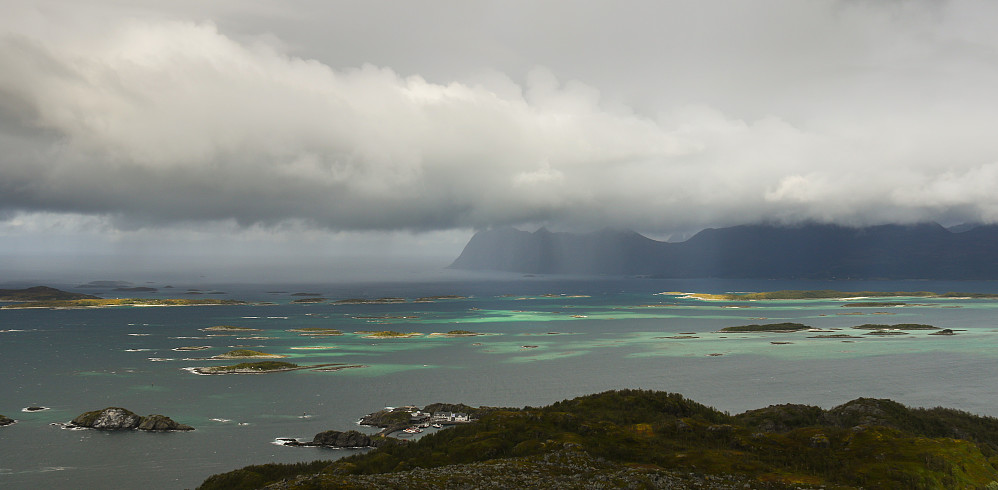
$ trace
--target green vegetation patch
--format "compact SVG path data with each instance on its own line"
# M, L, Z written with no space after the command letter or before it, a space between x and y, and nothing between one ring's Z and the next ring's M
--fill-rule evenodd
M492 411L475 423L429 434L414 442L390 442L375 450L326 463L322 470L279 465L264 476L254 466L210 478L201 488L254 488L283 479L282 488L361 488L376 486L374 478L385 478L392 488L436 488L424 477L447 478L464 475L468 482L486 481L493 467L508 483L532 474L536 480L523 480L519 486L536 487L551 473L572 476L578 481L615 483L621 468L643 469L656 475L652 482L666 482L666 475L682 474L709 483L730 479L745 482L734 488L983 488L998 479L998 419L976 416L949 409L911 409L890 400L859 399L829 410L802 405L774 406L733 416L670 393L635 390L619 390L567 400L545 407ZM576 462L556 468L543 464L566 457ZM633 484L637 488L661 488L669 485ZM675 483L671 488L713 487Z
M328 461L315 461L308 463L293 463L277 464L273 463L249 466L235 471L211 476L197 488L208 489L249 490L263 487L268 483L282 480L304 474L318 473L331 463Z
M721 329L720 332L778 332L797 331L810 329L811 327L803 324L784 322L785 323L762 324L754 324L738 326L726 327Z

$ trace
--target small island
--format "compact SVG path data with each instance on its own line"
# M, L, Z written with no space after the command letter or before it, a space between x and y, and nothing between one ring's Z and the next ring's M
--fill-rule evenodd
M428 296L416 298L413 302L419 303L423 303L434 302L440 300L453 300L468 299L468 296L454 295L438 295L434 296Z
M255 374L296 370L304 368L292 363L277 361L263 361L259 362L251 362L225 366L201 367L185 368L198 374Z
M313 370L319 372L333 372L345 369L362 368L368 366L337 363L331 363L303 366L292 363L280 361L257 361L225 366L195 367L182 368L194 374L205 375L251 374L260 374L301 370Z
M350 304L384 304L405 303L407 299L398 297L385 297L374 299L352 298L344 299L335 301L332 303L345 305Z
M239 300L201 299L159 299L137 298L111 299L98 299L57 300L35 301L2 306L6 309L74 309L120 307L156 307L179 306L206 306L229 305L243 305L248 303Z
M377 339L388 338L408 338L422 336L422 333L413 332L405 333L394 331L356 331L355 334L363 335L363 338Z
M903 323L901 324L895 324L891 325L885 324L865 324L852 327L853 329L872 330L937 330L940 328L931 325L923 324L917 324Z
M236 349L223 354L220 354L212 357L212 359L240 359L251 358L264 359L281 358L288 357L284 355L270 354L258 351L247 349Z
M209 332L231 332L238 333L259 331L263 331L262 329L258 329L246 327L241 327L225 325L214 326L200 329L198 330Z
M373 320L376 322L387 320L410 319L417 319L420 317L413 315L364 315L360 316L353 316L352 319Z
M4 415L0 414L0 427L2 427L14 424L17 421L13 419Z
M67 428L88 428L104 430L129 430L133 429L151 431L190 431L195 429L191 426L178 423L163 415L152 415L141 417L126 409L118 407L109 407L102 410L91 411L79 415L66 425Z
M322 297L310 297L306 298L301 298L292 300L291 303L298 304L308 304L319 303L327 301L327 299Z
M340 330L331 328L313 327L306 327L304 328L297 328L285 330L288 332L298 333L304 336L338 336L343 334Z
M760 324L754 324L728 327L722 328L719 332L731 333L736 332L791 332L811 329L805 324L784 322L786 323Z
M453 330L445 333L430 333L427 337L446 337L450 338L457 337L467 337L482 336L487 334L464 330Z

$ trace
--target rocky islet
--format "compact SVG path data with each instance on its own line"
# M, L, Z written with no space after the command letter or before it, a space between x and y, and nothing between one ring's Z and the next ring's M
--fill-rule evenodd
M168 431L189 431L195 429L189 425L177 423L167 416L155 414L146 416L140 416L126 409L118 407L109 407L104 409L86 412L73 419L66 427L71 428L87 428L103 430L127 430Z

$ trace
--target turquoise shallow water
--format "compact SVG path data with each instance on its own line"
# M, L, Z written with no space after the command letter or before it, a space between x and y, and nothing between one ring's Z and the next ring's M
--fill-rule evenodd
M326 429L351 430L360 416L388 405L462 402L476 405L535 406L582 394L627 387L672 391L733 413L774 403L807 403L829 407L860 396L886 397L917 406L950 406L976 413L998 415L998 397L990 386L998 371L996 300L909 300L920 305L895 308L849 308L836 301L780 302L705 302L655 294L664 291L757 291L781 289L912 290L996 292L994 283L821 283L622 280L586 281L525 280L516 282L301 285L292 286L196 285L191 287L226 292L217 296L279 303L275 305L77 310L2 310L0 316L0 413L19 419L19 424L0 429L0 487L9 488L192 488L209 475L253 463L337 458L353 451L273 446L276 437L307 437ZM142 414L161 413L198 428L192 433L110 433L63 430L49 423L68 421L81 412L118 405ZM236 348L248 348L281 355L298 364L343 363L367 367L332 372L300 371L262 375L197 376L182 368L230 364L235 362L204 359ZM330 299L395 296L411 299L426 295L459 294L469 298L422 303L348 305L291 303L293 292L317 292ZM815 332L733 334L717 332L728 325L796 321L824 330L858 335L859 339L814 339ZM930 336L922 330L899 336L872 337L850 327L865 323L926 323L962 331L953 337ZM407 339L371 339L355 332L386 330L423 334ZM336 328L345 335L314 338L287 330L306 327ZM261 329L228 336L199 330L216 324ZM464 329L489 335L448 338L428 334ZM21 413L29 404L52 407L44 412ZM179 297L177 293L162 289L152 297ZM175 351L189 346L209 346L206 350Z

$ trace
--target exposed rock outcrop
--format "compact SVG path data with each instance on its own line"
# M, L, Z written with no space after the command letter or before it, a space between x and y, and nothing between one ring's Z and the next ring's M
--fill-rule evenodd
M385 438L372 438L362 433L353 430L344 432L330 430L316 434L313 439L312 443L316 445L336 447L377 447Z
M315 446L341 448L356 448L377 447L383 444L387 440L382 437L372 437L357 431L352 430L344 432L332 430L317 433L311 442L285 441L285 445L290 446Z
M0 415L0 427L10 425L16 422L15 420L8 417L4 415Z
M92 411L81 414L72 420L68 426L73 427L81 427L105 430L132 430L130 429L165 431L178 431L195 430L191 426L178 423L168 417L156 414L142 417L126 409L118 407L109 407L102 410Z
M174 430L193 430L193 427L183 424L178 423L163 415L153 414L142 418L137 428L140 430L153 430L157 431Z

